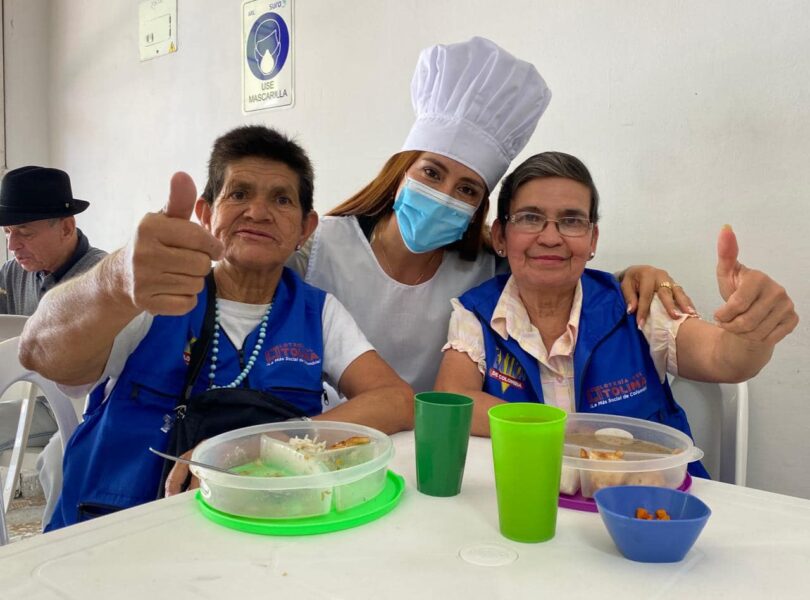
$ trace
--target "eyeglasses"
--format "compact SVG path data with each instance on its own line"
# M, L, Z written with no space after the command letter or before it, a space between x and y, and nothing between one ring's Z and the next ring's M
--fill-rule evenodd
M592 224L588 219L580 217L563 217L559 219L550 219L543 215L535 212L523 211L525 212L518 212L508 217L508 221L514 225L517 230L527 233L538 234L544 231L547 223L555 223L559 234L566 237L580 237L585 235L592 229Z

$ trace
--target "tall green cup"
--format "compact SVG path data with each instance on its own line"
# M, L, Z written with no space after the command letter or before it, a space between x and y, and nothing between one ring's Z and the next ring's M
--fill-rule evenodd
M424 392L415 395L415 441L417 476L417 487L420 492L433 496L454 496L460 492L468 445L472 418L473 400L469 397L452 393L438 392Z
M505 403L492 407L488 412L490 424L499 516L500 530L505 537L520 542L542 542L550 539L555 535L557 510L565 431L566 412L556 407L534 403Z

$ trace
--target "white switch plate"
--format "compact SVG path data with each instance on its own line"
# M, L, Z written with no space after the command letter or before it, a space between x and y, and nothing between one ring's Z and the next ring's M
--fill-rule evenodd
M148 60L177 51L177 0L140 0L139 5L139 49L141 61Z

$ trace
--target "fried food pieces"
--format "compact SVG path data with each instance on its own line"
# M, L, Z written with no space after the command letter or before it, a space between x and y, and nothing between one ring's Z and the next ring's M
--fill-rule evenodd
M646 520L672 520L665 509L657 509L654 514L649 513L646 509L642 507L637 507L635 513L635 518Z
M343 440L339 441L328 448L331 450L345 448L356 446L365 445L370 443L370 438L366 436L353 436Z

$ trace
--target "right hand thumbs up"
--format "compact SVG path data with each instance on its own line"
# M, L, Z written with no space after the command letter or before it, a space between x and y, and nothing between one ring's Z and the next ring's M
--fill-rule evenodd
M141 220L135 236L129 246L128 296L137 308L158 315L180 315L189 312L196 304L197 294L203 289L205 276L211 268L211 261L220 259L224 251L223 244L199 224L189 221L196 201L196 188L190 175L179 171L171 178L169 198L161 212L148 214Z
M166 216L179 219L190 220L197 197L196 187L192 179L187 173L181 172L177 172L172 177L170 183L170 193L167 202L162 211Z

